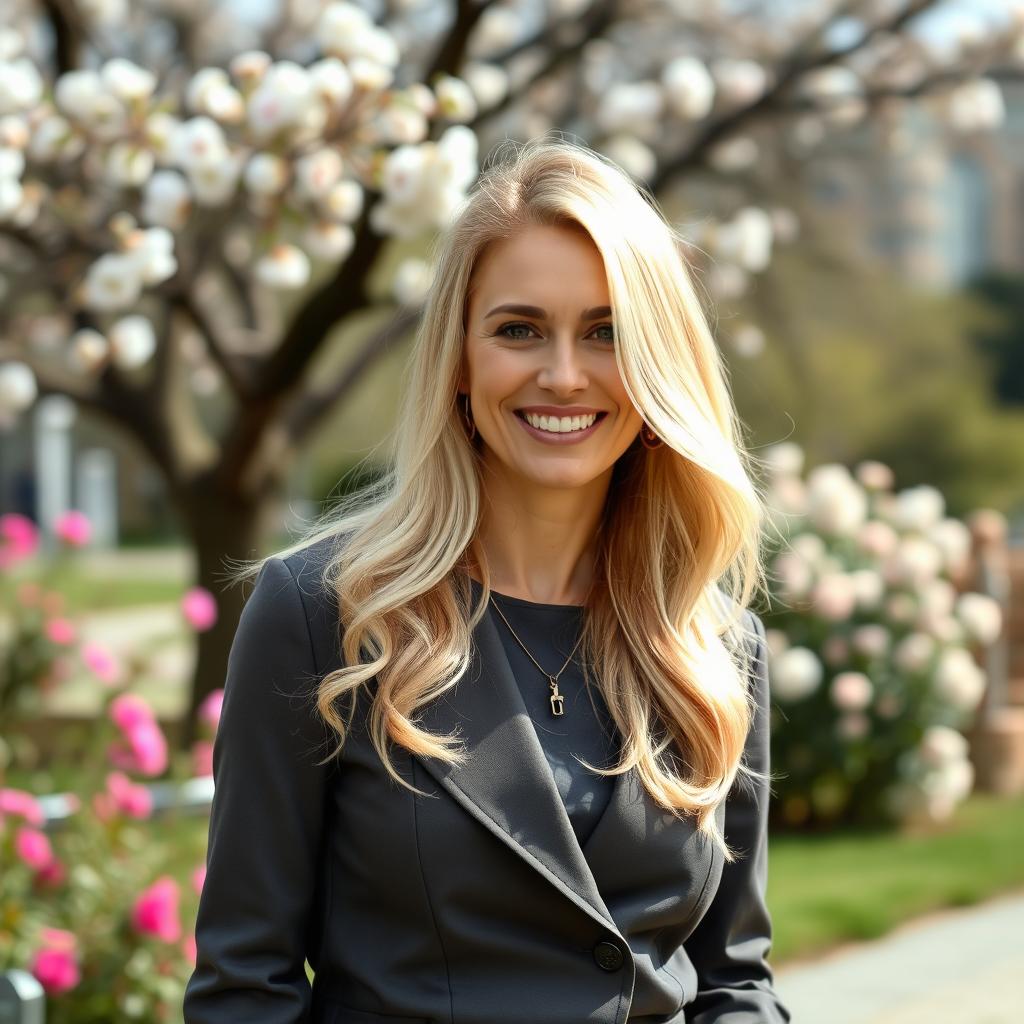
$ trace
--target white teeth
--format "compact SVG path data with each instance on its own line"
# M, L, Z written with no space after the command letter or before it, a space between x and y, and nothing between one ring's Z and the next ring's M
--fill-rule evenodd
M585 429L591 426L597 418L597 414L589 414L584 416L566 417L561 418L524 412L523 414L528 423L535 428L556 433L566 433Z

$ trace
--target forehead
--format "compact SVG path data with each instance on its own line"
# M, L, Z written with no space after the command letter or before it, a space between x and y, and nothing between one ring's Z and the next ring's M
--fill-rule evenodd
M472 277L473 292L476 297L494 297L524 298L523 291L542 292L555 297L569 290L589 293L600 292L596 299L607 298L607 288L603 262L599 251L587 232L580 225L529 225L521 228L507 238L490 243L477 260Z

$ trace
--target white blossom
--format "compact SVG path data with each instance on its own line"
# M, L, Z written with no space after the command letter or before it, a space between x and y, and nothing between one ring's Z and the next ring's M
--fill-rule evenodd
M26 363L19 361L8 361L0 364L0 415L6 420L31 406L36 399L38 390L34 373Z
M19 150L3 146L0 150L0 178L8 178L13 179L20 178L25 168L25 157Z
M926 484L905 489L896 495L895 514L895 523L902 529L924 532L939 522L945 510L945 499L935 487Z
M885 582L881 576L876 570L867 568L853 570L850 575L856 598L857 607L864 610L873 610L877 608L884 594Z
M507 96L510 85L507 71L493 63L481 61L470 61L462 68L462 76L473 92L479 107L486 111L501 102Z
M132 256L122 253L106 253L98 258L88 269L84 283L83 301L88 308L103 312L115 311L127 308L135 303L141 294L142 278L138 263Z
M197 70L186 90L186 103L194 113L207 115L220 122L232 124L240 122L244 118L246 110L245 102L242 96L229 81L227 73L223 69L214 67L208 67Z
M638 125L655 124L662 115L664 106L664 96L660 85L655 81L617 82L603 96L597 111L597 123L605 132L616 132L636 129Z
M278 243L256 263L254 274L259 282L270 288L285 290L301 288L308 283L311 271L310 263L306 254L296 246L288 243Z
M871 520L863 523L856 532L855 537L858 547L864 552L878 559L883 559L895 550L899 542L899 536L890 524L879 520Z
M717 254L738 264L746 270L756 273L765 269L770 263L772 247L772 227L770 215L758 207L748 206L739 210L729 222L719 225L714 235L715 250Z
M772 662L771 671L772 689L773 695L781 701L798 701L806 698L816 691L821 683L823 675L823 667L816 654L808 648L800 646L792 646L785 650Z
M880 623L868 623L855 628L851 637L851 644L855 651L869 658L880 658L888 652L892 639L890 630Z
M461 123L469 122L477 114L477 105L475 97L469 85L460 78L450 75L444 75L434 86L438 107L438 112L449 120Z
M893 653L893 659L894 663L900 671L910 674L921 672L929 665L937 647L936 641L931 635L913 630L896 643Z
M105 365L110 353L110 346L105 336L97 330L90 328L84 328L75 332L69 340L67 356L68 367L74 371L93 375Z
M208 116L200 115L178 124L170 144L174 162L190 175L194 169L218 165L229 159L229 148L221 126Z
M712 146L708 155L708 161L713 168L725 173L736 172L750 168L756 163L760 155L760 148L758 144L753 138L743 135L736 135Z
M951 517L946 517L926 530L926 537L936 545L941 554L943 566L948 572L955 573L962 569L970 557L972 541L970 531L962 521Z
M257 83L272 63L272 57L266 52L259 50L248 50L234 56L229 63L229 70L232 76L245 87L250 87Z
M799 475L803 471L805 455L803 449L797 444L793 442L779 442L768 447L765 451L763 457L770 474L774 476L785 474Z
M134 258L144 285L152 285L160 283L172 277L177 272L177 263L174 253L174 238L170 231L163 227L154 227L147 229L138 229L131 232L126 241L126 252Z
M153 173L155 158L151 151L132 142L121 141L114 144L107 153L106 166L106 173L114 183L122 187L138 187L143 185Z
M0 117L0 146L21 150L24 150L28 143L30 135L29 129L25 117L17 114L8 114Z
M956 130L965 132L997 128L1004 123L1006 115L1005 104L1000 86L995 80L987 78L978 78L962 84L952 90L947 99L947 113L950 124Z
M747 105L757 101L763 94L767 85L767 72L763 66L752 60L723 57L714 61L711 70L719 93L727 103Z
M379 144L395 146L405 144L414 144L424 141L429 133L429 124L427 118L419 110L404 104L391 103L376 114L372 121L373 130Z
M352 222L357 219L362 211L364 203L364 190L356 180L346 179L335 184L324 198L322 205L326 212L338 219L345 222Z
M426 297L432 274L432 270L426 261L415 258L406 258L397 266L392 283L392 292L397 302L404 307L412 308L421 304Z
M162 170L157 172L145 183L140 212L143 219L149 223L178 231L186 222L191 209L192 195L186 180L177 170Z
M339 110L343 109L351 97L354 90L354 83L351 73L344 63L336 57L328 57L317 61L309 66L308 73L314 89L330 109Z
M958 710L966 712L974 711L983 695L986 681L984 673L967 650L961 647L950 647L941 652L934 676L934 686L937 694Z
M311 105L317 102L313 81L306 69L292 61L283 60L275 63L266 71L257 87L249 97L248 110L248 125L258 139L266 139L283 130L292 128L302 121Z
M967 739L959 731L943 725L932 725L925 729L918 747L918 753L923 763L929 767L938 768L945 764L962 760L967 757L969 747Z
M290 174L289 164L284 158L276 154L267 152L257 152L251 156L245 167L243 178L245 186L249 192L262 196L278 195L287 185Z
M196 164L188 168L188 180L197 204L204 206L220 206L226 204L235 196L244 158L244 154L228 154L220 162Z
M623 168L633 179L640 181L648 181L657 169L657 159L653 151L635 136L625 133L620 133L607 139L601 148L606 156Z
M348 65L354 83L357 88L369 92L377 92L383 90L392 84L394 77L394 72L390 67L377 61L364 57L354 57L349 60Z
M112 26L123 22L127 16L127 0L77 0L77 8L88 21L101 26Z
M302 239L305 249L315 258L326 261L342 261L351 251L355 242L355 233L349 225L330 221L315 221L306 228Z
M914 534L902 538L892 553L886 557L882 565L882 573L888 583L915 587L920 587L932 580L937 576L942 567L941 556L937 548L929 541Z
M830 697L837 708L843 711L862 711L870 705L874 692L874 688L871 681L864 673L856 671L846 671L837 674L833 679L829 688Z
M891 489L894 483L894 474L890 467L876 460L863 460L855 468L854 474L857 480L867 489L871 491L887 491Z
M38 104L43 95L44 85L41 77L33 62L27 56L12 60L0 60L0 114L5 115L31 110Z
M301 196L311 199L319 199L326 195L338 181L343 169L343 162L340 154L335 148L323 147L298 159L295 163L296 190Z
M715 93L715 81L703 62L692 56L682 56L672 59L662 70L661 81L664 88L669 108L675 115L686 121L696 121L705 118L712 109Z
M813 573L811 567L805 559L797 553L792 551L783 551L775 557L773 564L773 572L784 599L790 602L804 598L808 593L813 582Z
M999 636L1002 630L1002 613L999 603L988 595L972 592L962 593L956 600L955 613L971 640L982 645L992 644Z
M808 475L808 516L817 529L827 534L846 536L854 535L864 522L867 514L867 497L863 490L852 477L846 467L839 464L825 464L815 467Z
M103 85L121 102L128 104L148 99L154 91L157 83L156 76L150 71L139 66L124 58L112 58L103 64L100 74Z
M72 160L81 154L85 147L85 141L66 119L56 114L52 114L44 117L35 124L28 142L27 151L32 159L41 163Z
M105 86L99 73L93 70L84 69L66 72L57 79L54 93L57 106L63 114L80 123L88 131L103 139L114 139L126 130L128 113L123 103Z
M844 573L834 572L823 575L811 588L810 597L812 607L815 613L828 621L839 622L847 620L856 608L856 592L851 577Z
M156 338L152 324L146 316L132 315L120 319L111 328L108 335L112 360L119 368L129 370L142 366L151 358L156 348Z
M145 119L144 128L146 142L154 152L161 164L168 165L176 162L176 147L178 132L183 122L178 118L166 112L159 111L151 114Z

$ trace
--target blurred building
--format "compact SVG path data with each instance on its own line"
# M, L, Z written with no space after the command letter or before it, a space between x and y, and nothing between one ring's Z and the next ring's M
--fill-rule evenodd
M904 108L892 148L880 149L873 126L844 133L827 155L808 168L808 178L816 203L834 212L861 237L854 239L865 253L883 258L895 272L918 284L938 289L956 287L987 268L1024 272L1024 82L1003 82L1007 118L1000 129L956 134L920 104Z

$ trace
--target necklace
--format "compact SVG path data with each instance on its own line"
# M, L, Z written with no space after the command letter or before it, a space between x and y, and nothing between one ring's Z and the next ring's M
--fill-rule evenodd
M548 680L551 693L549 698L551 707L552 715L561 717L564 713L564 696L558 691L558 678L571 661L583 638L582 631L568 658L559 671L553 675L545 671L516 633L506 617L494 600L492 595L490 599L491 604L502 618L511 633L530 659Z

